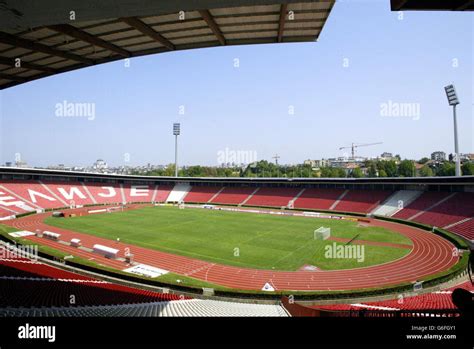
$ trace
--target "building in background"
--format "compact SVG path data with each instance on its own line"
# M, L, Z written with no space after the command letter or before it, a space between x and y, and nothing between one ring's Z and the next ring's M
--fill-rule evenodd
M432 153L431 154L431 160L438 162L446 161L446 153L442 151L436 151Z
M93 168L93 169L100 172L104 172L107 171L108 167L107 163L102 159L99 159L94 163Z

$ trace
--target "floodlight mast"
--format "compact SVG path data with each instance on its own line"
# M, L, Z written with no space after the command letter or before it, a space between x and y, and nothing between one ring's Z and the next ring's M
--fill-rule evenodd
M459 151L458 140L457 119L456 110L456 106L460 103L456 93L455 86L452 84L445 87L445 91L447 96L448 102L450 106L453 106L453 111L454 131L455 153L456 158L455 173L456 176L461 176L460 156Z
M175 137L175 177L178 177L178 137L180 134L180 123L174 123L173 126L173 134Z

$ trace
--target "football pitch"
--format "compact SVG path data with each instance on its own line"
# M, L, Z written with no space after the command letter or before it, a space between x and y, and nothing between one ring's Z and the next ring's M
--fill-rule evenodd
M128 211L68 218L46 218L45 223L53 226L113 240L120 238L121 242L221 264L260 269L296 271L306 265L328 270L357 268L384 263L401 258L410 252L409 248L363 244L363 258L345 255L327 254L333 251L335 240L314 240L314 230L322 227L331 228L331 238L346 239L337 242L337 246L357 246L347 242L352 239L370 241L376 243L390 243L412 245L411 241L403 235L380 227L362 226L355 221L251 213L245 212L234 212L193 208L179 209L175 207L148 207Z

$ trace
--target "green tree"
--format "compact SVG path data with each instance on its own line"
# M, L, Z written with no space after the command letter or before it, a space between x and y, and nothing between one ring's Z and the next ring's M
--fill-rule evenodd
M455 174L455 165L452 163L448 162L444 162L439 168L437 174L439 176L454 176Z
M385 170L381 169L379 172L379 177L387 177L387 174Z
M427 165L424 165L420 170L420 176L425 177L432 177L434 174L433 170Z
M336 168L335 170L335 174L334 177L343 178L347 177L346 176L346 171L344 169L340 168Z
M397 175L397 166L395 161L391 160L389 161L382 161L385 163L383 168L382 169L386 172L386 176L391 177L396 177Z
M360 168L356 167L358 168L354 168L351 174L352 177L355 178L361 178L365 175L363 175L363 171Z
M426 164L430 159L426 157L424 157L417 162L420 164Z
M413 161L409 160L404 160L400 162L398 172L400 176L407 177L414 177L415 175L415 166Z
M319 175L323 178L330 178L334 177L334 172L332 168L328 167L324 167L321 170L321 174Z
M474 175L474 163L464 163L461 168L462 174L463 175Z
M169 164L166 168L163 173L164 176L174 176L175 174L175 165L173 164Z
M371 160L369 160L365 162L365 166L368 170L368 177L377 177L377 167L375 162Z

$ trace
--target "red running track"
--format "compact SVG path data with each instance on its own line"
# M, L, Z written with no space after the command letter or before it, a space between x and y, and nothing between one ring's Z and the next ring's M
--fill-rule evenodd
M277 290L319 290L323 291L338 290L348 290L388 286L406 282L412 282L426 276L440 272L448 269L458 261L458 257L453 253L454 245L441 237L426 231L405 225L384 221L372 220L372 225L390 229L408 237L413 243L413 247L409 254L400 259L380 265L353 269L326 271L322 270L314 271L277 271L243 268L207 262L192 258L140 247L46 225L42 221L51 214L43 213L3 222L22 230L26 230L34 232L38 229L52 231L62 234L61 239L66 240L73 238L81 238L83 246L90 247L97 243L119 249L121 257L126 247L134 254L134 261L167 270L171 272L233 288L248 290L260 290L267 281ZM122 270L128 267L124 262L103 258L93 253L80 250L46 239L30 236L31 240L86 259L93 260L97 263Z

